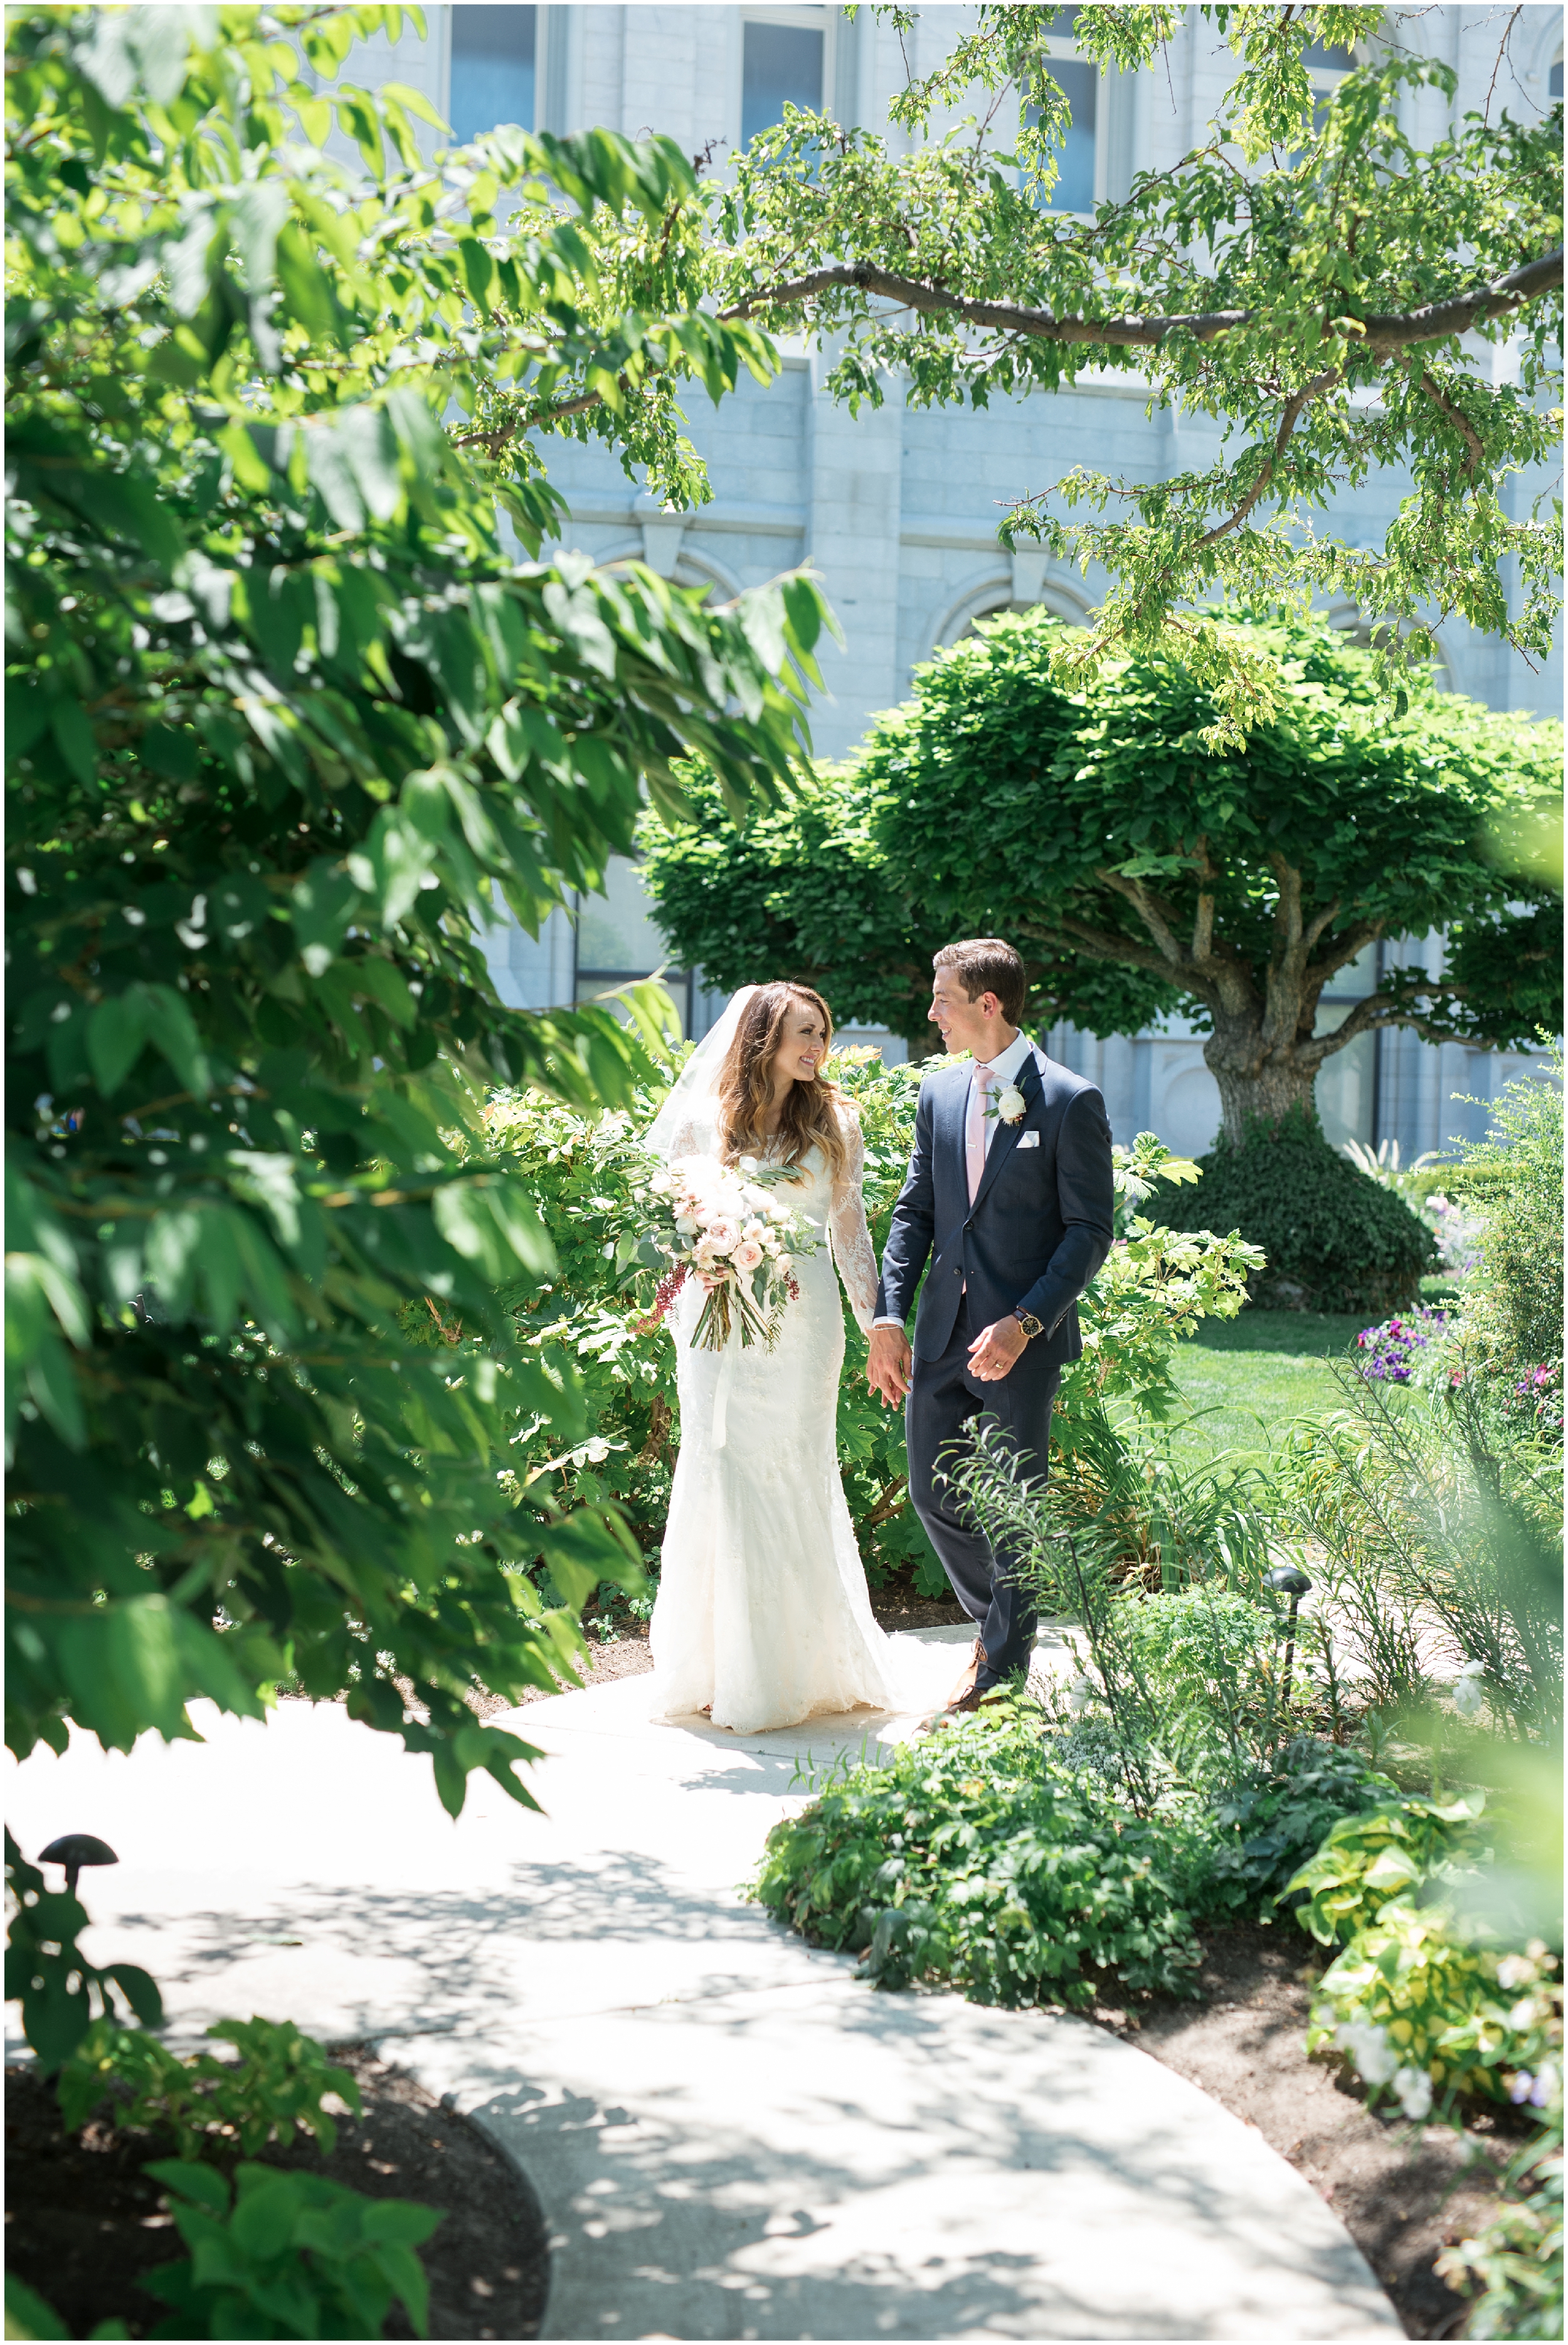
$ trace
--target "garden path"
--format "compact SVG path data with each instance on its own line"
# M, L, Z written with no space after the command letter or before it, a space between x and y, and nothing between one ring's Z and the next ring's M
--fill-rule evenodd
M482 2124L528 2171L556 2238L550 2337L1387 2340L1401 2327L1339 2220L1260 2137L1168 2068L1080 2019L983 2010L947 1995L875 1995L855 1979L854 1961L807 1947L736 1896L771 1823L806 1796L801 1772L908 1732L910 1717L752 1737L648 1721L650 1680L642 1676L531 1705L508 1721L547 1754L533 1777L547 1814L524 1812L481 1777L456 1822L438 1809L426 1764L329 1705L285 1702L266 1725L199 1713L207 1747L147 1741L127 1758L85 1741L11 1769L10 1822L28 1853L65 1829L103 1834L121 1862L85 1878L96 1958L140 1959L159 1976L178 2037L222 2014L287 2015L318 2036L366 2036ZM945 1691L961 1633L936 1629L898 1640L910 1694L927 1704ZM1047 1632L1042 1664L1067 1658Z

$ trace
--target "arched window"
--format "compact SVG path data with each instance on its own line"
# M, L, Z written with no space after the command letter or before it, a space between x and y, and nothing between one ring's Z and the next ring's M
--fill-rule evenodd
M1043 582L1035 593L1019 595L1016 580L997 576L964 593L943 614L933 633L932 650L946 647L975 635L980 624L1007 613L1024 614L1042 609L1063 623L1077 626L1085 625L1090 603L1055 579Z

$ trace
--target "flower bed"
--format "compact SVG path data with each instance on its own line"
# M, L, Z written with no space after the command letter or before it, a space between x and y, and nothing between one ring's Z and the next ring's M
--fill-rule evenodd
M1436 1306L1422 1306L1416 1311L1394 1316L1357 1334L1360 1375L1366 1380L1407 1384L1416 1381L1422 1354L1448 1333L1449 1313Z

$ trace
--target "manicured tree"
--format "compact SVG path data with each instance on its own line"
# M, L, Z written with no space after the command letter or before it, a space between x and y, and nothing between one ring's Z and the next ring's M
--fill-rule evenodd
M1134 1029L1162 1010L1182 1010L1204 1027L1229 1139L1310 1107L1318 1070L1361 1034L1403 1024L1431 1039L1516 1047L1561 1024L1561 897L1529 868L1531 821L1556 789L1561 728L1492 713L1412 679L1398 718L1379 696L1371 658L1322 625L1277 618L1237 629L1284 677L1284 707L1238 751L1206 747L1215 704L1186 668L1161 654L1108 665L1084 693L1065 694L1056 678L1060 627L1034 614L998 622L919 671L914 700L877 722L860 761L790 812L744 830L709 802L698 830L646 826L652 873L675 949L737 981L799 965L835 1000L911 1030L909 977L934 939L982 932L1006 935L1029 958L1034 1021L1066 1018L1103 1035ZM1452 946L1446 973L1389 969L1332 1032L1316 1032L1322 993L1367 947L1447 927ZM804 910L813 872L841 843L859 919L811 924ZM728 914L732 865L773 921L749 952Z
M819 600L803 583L716 615L651 575L514 561L498 537L497 496L533 544L557 508L519 418L582 430L585 384L600 428L679 484L671 383L695 367L719 390L766 347L695 316L680 221L694 182L679 153L602 134L549 145L504 130L439 167L420 160L402 97L309 86L297 51L329 78L357 36L397 28L398 8L17 10L8 30L8 1321L12 1432L6 1737L18 1755L77 1723L122 1749L147 1728L183 1733L193 1695L252 1716L280 1672L431 1754L440 1796L455 1812L475 1766L524 1800L519 1739L480 1723L462 1700L473 1679L514 1698L576 1650L572 1611L545 1612L529 1574L541 1561L567 1603L637 1564L612 1512L555 1513L510 1474L517 1423L582 1424L571 1366L522 1347L496 1286L551 1269L549 1234L496 1157L478 1112L490 1081L542 1081L581 1104L629 1097L647 1065L636 1039L602 1010L538 1020L503 1010L487 981L475 910L497 888L530 928L629 843L644 787L669 804L671 759L700 749L737 805L788 782ZM430 1297L455 1341L420 1347L399 1322ZM359 140L366 168L349 174L320 152L334 118Z

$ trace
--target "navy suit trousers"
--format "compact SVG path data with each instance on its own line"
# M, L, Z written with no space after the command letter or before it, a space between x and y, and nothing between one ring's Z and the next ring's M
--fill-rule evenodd
M1017 1579L1018 1558L1007 1551L994 1552L958 1497L942 1479L944 1465L969 1446L979 1420L989 1417L1007 1430L1032 1477L1043 1480L1047 1467L1050 1415L1060 1375L975 1385L967 1381L968 1348L975 1336L966 1300L960 1303L949 1344L936 1361L916 1357L905 1406L911 1499L963 1608L979 1630L986 1655L976 1680L982 1689L1000 1683L1028 1665L1037 1617L1035 1603Z

